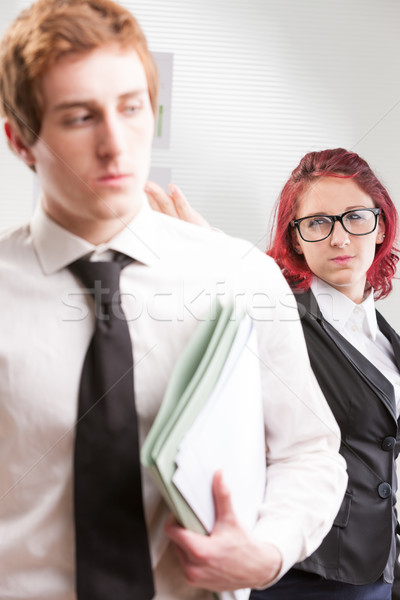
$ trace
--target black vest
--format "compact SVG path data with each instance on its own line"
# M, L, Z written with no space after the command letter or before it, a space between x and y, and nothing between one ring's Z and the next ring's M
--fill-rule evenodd
M305 293L296 295L300 315L312 368L340 428L342 438L340 452L346 460L349 479L348 487L341 507L332 528L319 547L311 556L294 567L319 574L327 578L353 584L365 584L374 582L383 574L386 581L392 582L396 552L395 543L397 523L397 515L395 510L397 483L395 462L400 446L400 439L393 386L374 365L370 362L333 327L323 319L315 298L310 290ZM397 366L400 370L400 338L377 311L378 328L392 343Z

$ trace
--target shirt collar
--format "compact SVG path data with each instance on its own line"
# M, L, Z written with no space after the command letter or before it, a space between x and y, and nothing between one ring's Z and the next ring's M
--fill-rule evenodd
M360 304L356 304L346 296L319 278L314 277L311 285L311 289L318 303L319 308L325 320L342 333L348 321L356 310L362 310L365 317L365 327L369 336L375 341L378 327L377 322L372 288L364 301Z
M33 244L42 268L45 274L50 275L66 267L76 260L90 253L99 253L110 250L121 252L146 265L153 265L159 258L158 246L153 213L146 199L138 214L124 229L108 242L97 246L73 234L52 220L44 211L40 202L36 208L31 223L31 229Z

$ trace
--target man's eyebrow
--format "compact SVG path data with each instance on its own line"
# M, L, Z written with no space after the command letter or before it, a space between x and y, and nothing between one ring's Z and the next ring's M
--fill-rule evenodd
M70 109L83 107L87 108L94 105L94 101L81 101L75 100L77 101L70 101L62 102L54 106L52 109L53 112L65 110Z
M71 109L76 108L96 108L99 104L96 100L92 99L84 100L76 100L66 101L55 105L52 110L55 111L59 111ZM144 89L140 89L126 92L117 97L117 101L133 99L147 93L147 88L142 88Z

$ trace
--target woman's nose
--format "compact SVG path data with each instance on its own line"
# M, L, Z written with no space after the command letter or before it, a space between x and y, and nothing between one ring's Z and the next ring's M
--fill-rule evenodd
M344 247L350 243L350 239L349 234L344 228L342 224L338 220L334 224L333 230L331 234L331 245L333 246Z

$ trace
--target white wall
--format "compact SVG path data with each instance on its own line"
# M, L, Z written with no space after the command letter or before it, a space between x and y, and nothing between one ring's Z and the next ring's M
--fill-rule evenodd
M133 10L146 32L152 50L174 52L173 112L170 150L154 150L154 165L172 167L173 179L182 186L193 203L214 224L235 235L248 238L261 248L265 247L267 227L271 208L286 178L306 151L340 146L354 150L367 159L388 188L396 203L400 207L400 38L398 31L400 4L397 0L188 0L123 0L123 4ZM0 227L10 226L29 216L32 204L32 178L30 172L13 157L2 140L0 148L1 181L0 200ZM400 331L400 312L397 308L400 292L398 285L395 292L379 307ZM4 28L12 17L26 1L20 0L11 5L0 5L0 27Z

